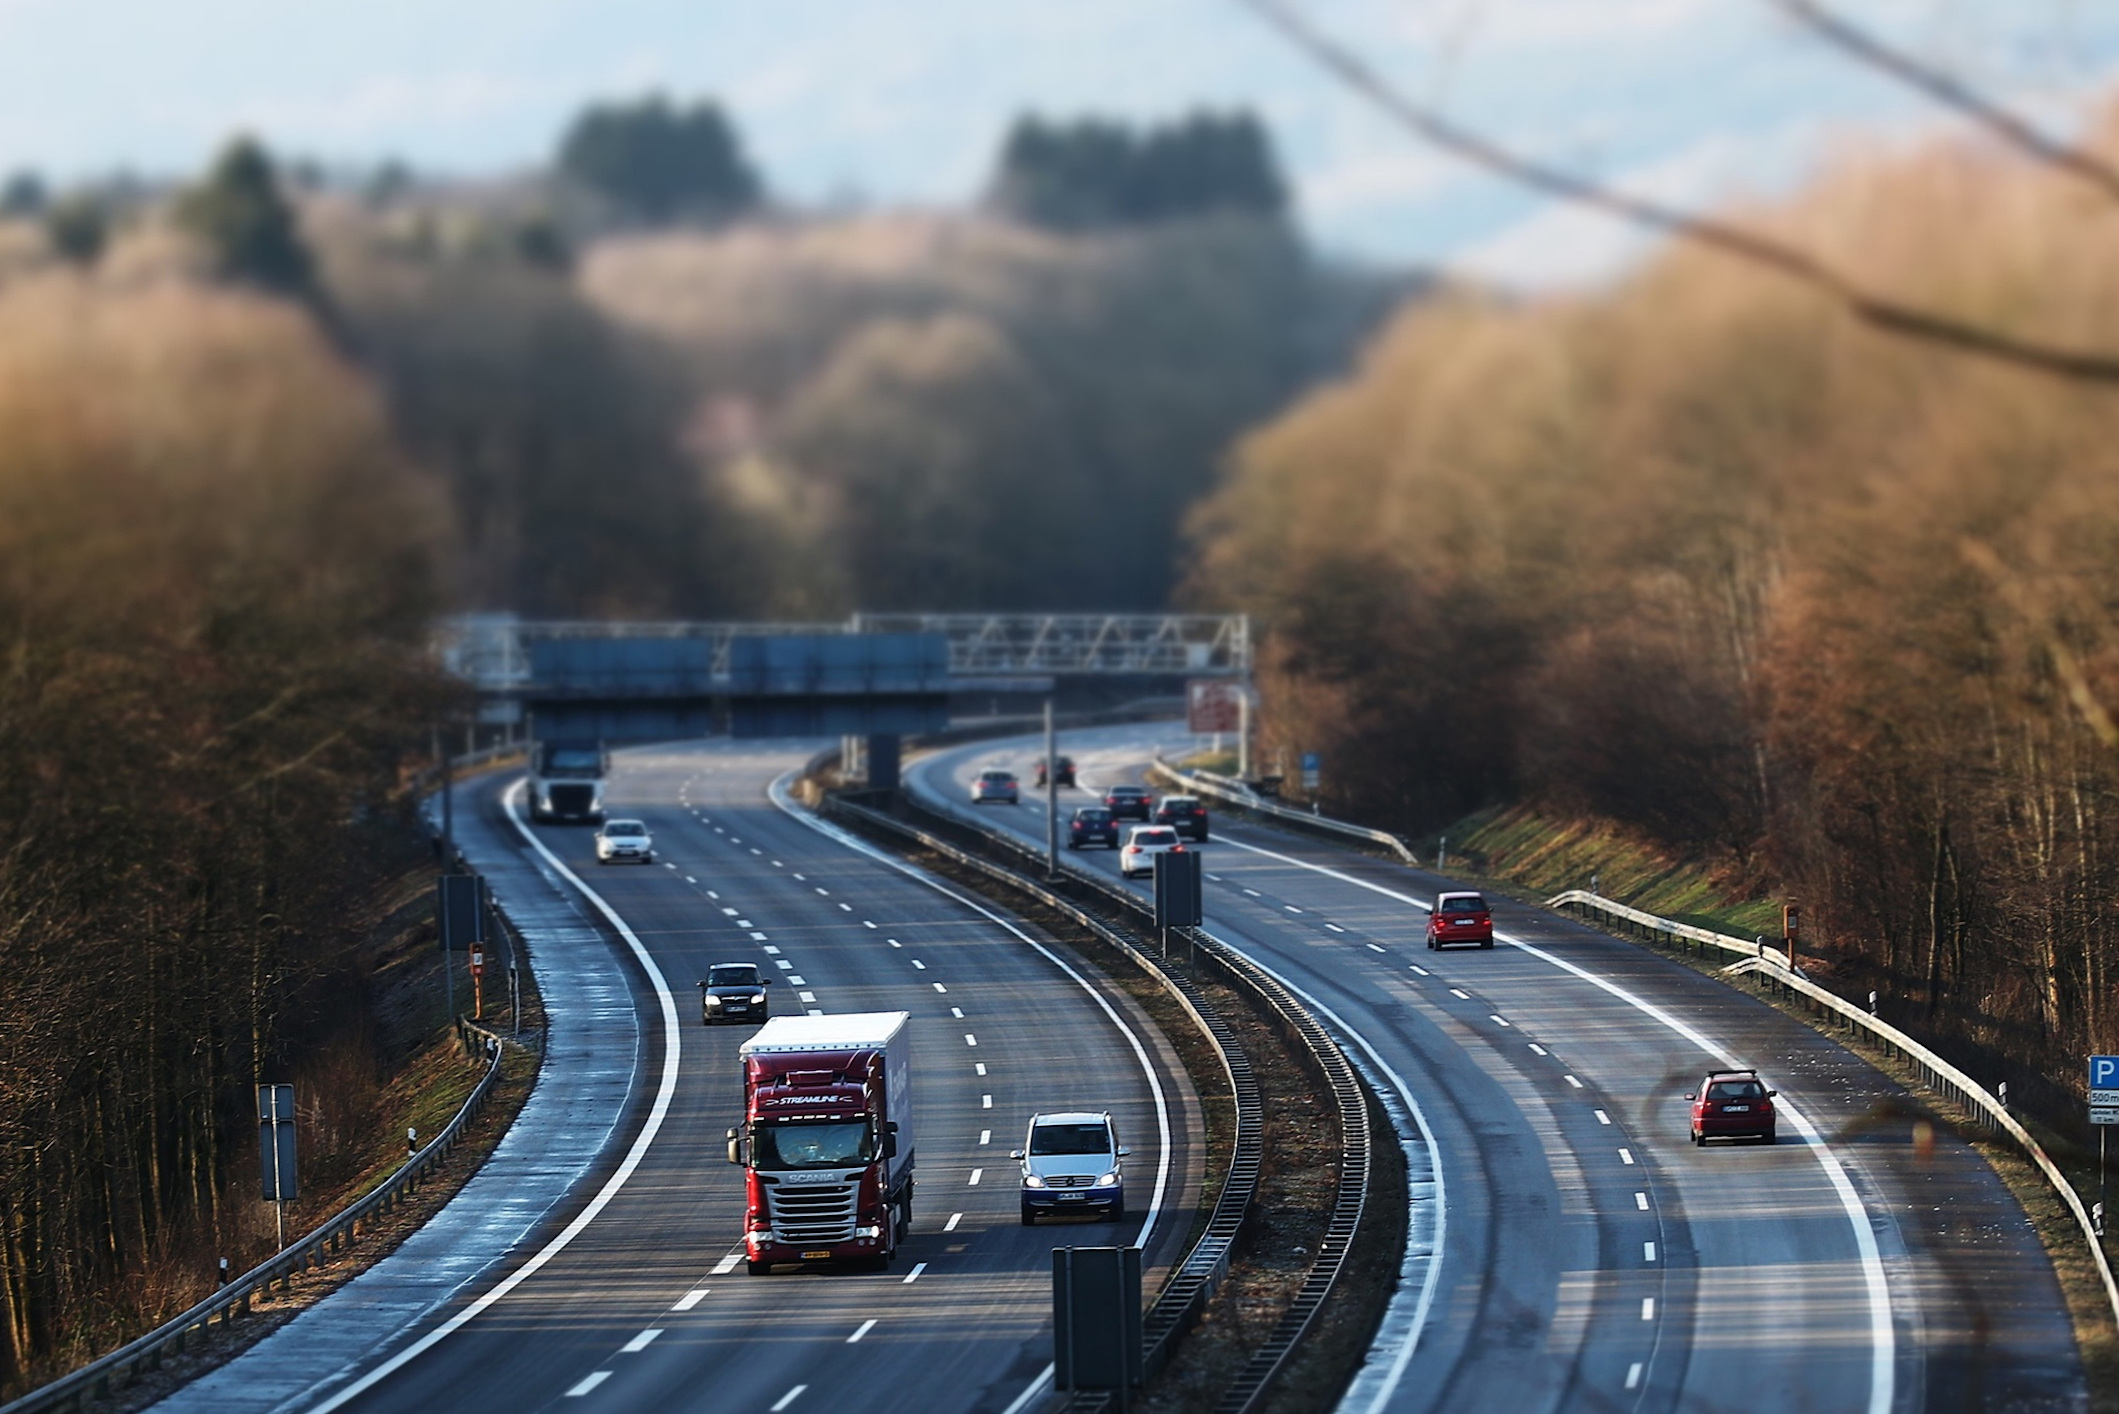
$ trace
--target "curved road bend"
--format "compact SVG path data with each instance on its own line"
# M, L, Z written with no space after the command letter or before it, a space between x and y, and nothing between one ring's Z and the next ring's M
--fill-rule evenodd
M1439 1288L1409 1364L1364 1379L1361 1409L1750 1411L2081 1410L2087 1394L2067 1312L2049 1264L2018 1204L1977 1154L1946 1132L1923 1157L1903 1122L1878 1121L1905 1093L1855 1054L1749 996L1669 960L1530 906L1496 903L1501 947L1429 954L1420 901L1452 881L1281 831L1216 819L1208 852L1207 925L1327 1006L1409 1085L1436 1138L1448 1207ZM1692 1148L1684 1099L1707 1064L1755 1064L1785 1098L1782 1144ZM1042 799L1027 792L1022 807L968 805L969 779L991 764L1029 774L1043 741L1020 738L947 750L913 764L907 779L925 801L1043 846ZM1061 745L1082 764L1082 790L1060 792L1062 814L1110 783L1138 780L1157 749L1180 754L1194 739L1167 724L1071 732ZM1097 849L1068 856L1076 866L1116 876L1116 856ZM1821 1143L1790 1132L1788 1109L1807 1119Z
M539 827L534 835L611 906L666 978L680 1023L675 1082L658 1130L623 1185L568 1244L482 1310L470 1285L461 1294L476 1314L402 1366L285 1406L381 1411L481 1408L582 1411L646 1409L1008 1411L1049 1363L1050 1249L1136 1240L1159 1172L1169 1177L1147 1257L1151 1267L1174 1260L1197 1197L1199 1103L1162 1038L1120 992L1098 986L1143 1051L1077 980L988 917L786 813L768 798L770 783L802 762L816 744L707 742L623 752L615 758L612 811L646 819L656 839L656 864L597 867L587 827ZM694 983L714 961L755 961L776 977L774 1010L905 1010L913 1014L919 1125L913 1230L886 1274L783 1269L749 1277L741 1265L742 1180L724 1159L724 1132L741 1117L735 1051L751 1027L702 1027ZM1060 1108L1111 1109L1130 1148L1127 1222L1019 1226L1012 1148L1033 1111ZM635 1082L635 1113L650 1111L664 1070L661 1003L641 968L631 967L645 1040ZM556 1221L518 1249L527 1258L551 1238ZM483 809L500 808L497 787L487 788ZM636 1143L630 1121L615 1148Z

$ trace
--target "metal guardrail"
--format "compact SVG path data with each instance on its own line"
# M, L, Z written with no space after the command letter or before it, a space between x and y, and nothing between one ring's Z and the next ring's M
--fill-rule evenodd
M470 1022L458 1021L457 1034L467 1051L488 1057L485 1073L447 1126L380 1185L271 1258L223 1286L185 1312L117 1350L0 1408L0 1414L38 1414L42 1411L82 1408L85 1401L104 1398L142 1371L159 1369L166 1356L182 1354L193 1331L204 1337L217 1316L225 1328L250 1311L252 1297L276 1283L286 1291L297 1274L317 1266L358 1238L362 1225L401 1207L423 1178L452 1152L467 1125L478 1116L500 1072L503 1046L500 1036Z
M1161 775L1189 792L1208 795L1243 809L1300 828L1343 839L1352 839L1385 847L1405 864L1418 866L1420 861L1410 847L1395 835L1296 810L1267 801L1239 780L1204 771L1186 771L1158 759L1150 770L1151 778Z
M1550 909L1576 908L1645 934L1673 937L1688 945L1739 955L1741 960L1722 970L1728 975L1754 975L1787 994L1800 995L1919 1069L1927 1085L1980 1115L1986 1123L2012 1140L2058 1195L2078 1225L2102 1281L2115 1326L2119 1326L2119 1282L2090 1215L2075 1188L2029 1132L1997 1098L1961 1070L1903 1031L1806 978L1779 954L1765 949L1761 944L1660 918L1585 890L1568 890L1546 901Z
M1205 1229L1172 1272L1143 1319L1144 1365L1150 1377L1166 1364L1178 1339L1195 1323L1226 1273L1230 1252L1255 1196L1262 1167L1263 1101L1246 1051L1213 1005L1190 978L1167 968L1111 924L1036 883L1034 878L968 852L903 821L836 796L826 796L823 811L914 843L1063 914L1130 958L1185 1010L1218 1051L1234 1097L1237 1125L1230 1166Z
M1216 1404L1217 1414L1245 1414L1255 1409L1337 1284L1364 1215L1373 1164L1373 1147L1366 1096L1350 1063L1331 1036L1281 984L1210 932L1184 929L1195 946L1195 956L1214 965L1225 981L1257 998L1310 1060L1333 1093L1341 1121L1342 1146L1333 1210L1308 1274L1280 1320ZM1126 916L1152 921L1152 908L1138 896L1063 862L1060 876ZM982 840L1021 859L1032 869L1042 871L1048 862L1044 853L995 830L937 816L955 829L976 829ZM946 852L990 873L995 867L945 845ZM1212 1290L1206 1289L1190 1299L1194 1309L1202 1309ZM1137 957L1145 957L1129 945L1120 944ZM1081 911L1064 904L1071 916Z

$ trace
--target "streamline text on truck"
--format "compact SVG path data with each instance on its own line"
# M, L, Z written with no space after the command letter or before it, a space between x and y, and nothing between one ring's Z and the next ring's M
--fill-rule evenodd
M601 741L556 739L536 742L533 746L529 790L532 819L539 823L572 821L600 824L604 821L604 788L609 769L609 753Z
M772 1018L741 1046L744 1124L728 1132L728 1159L744 1167L747 1193L746 1248L748 1272L762 1274L776 1263L859 1260L878 1267L887 1266L911 1224L915 1134L911 1080L909 1017L904 1011Z

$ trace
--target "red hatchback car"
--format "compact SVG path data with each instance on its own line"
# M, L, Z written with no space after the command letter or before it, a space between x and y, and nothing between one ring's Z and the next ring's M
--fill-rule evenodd
M1709 1071L1698 1090L1685 1097L1692 1102L1690 1135L1694 1145L1702 1145L1710 1138L1757 1138L1768 1144L1776 1143L1776 1117L1772 1099L1778 1092L1764 1086L1754 1069L1726 1069Z
M1492 918L1482 894L1467 892L1447 892L1439 895L1429 917L1426 941L1428 949L1436 950L1448 945L1469 944L1492 949L1494 942Z

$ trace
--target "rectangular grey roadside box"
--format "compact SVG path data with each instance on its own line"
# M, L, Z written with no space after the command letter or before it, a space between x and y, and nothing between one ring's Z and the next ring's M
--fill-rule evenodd
M1054 1348L1055 1388L1116 1390L1123 1408L1126 1388L1139 1385L1144 1377L1141 1295L1141 1250L1137 1247L1082 1247L1053 1249Z

